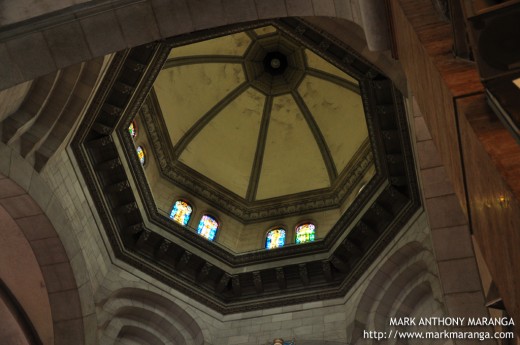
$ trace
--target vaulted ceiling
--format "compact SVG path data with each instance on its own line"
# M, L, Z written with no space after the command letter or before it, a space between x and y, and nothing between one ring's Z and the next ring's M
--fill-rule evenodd
M373 165L372 155L360 89L358 81L290 36L287 32L268 25L173 47L155 81L151 93L143 110L143 121L148 130L162 175L191 192L211 202L214 195L207 196L209 190L228 202L218 205L243 222L257 221L267 217L288 215L280 205L289 201L293 204L308 205L303 211L300 205L298 212L308 212L340 206L345 199L359 191L353 188ZM191 180L200 189L190 188L180 180Z
M300 19L290 18L284 20L255 23L195 33L139 47L117 54L73 143L75 153L114 251L118 258L223 313L277 306L305 301L343 296L386 245L402 228L420 206L413 162L401 96L389 79L347 47ZM356 198L346 207L325 237L316 242L242 254L233 253L169 219L158 211L145 171L136 157L134 143L128 132L130 121L139 114L151 141L151 155L169 183L207 201L216 208L246 222L338 206L343 196L355 192ZM375 167L373 176L360 194L348 184L369 165Z

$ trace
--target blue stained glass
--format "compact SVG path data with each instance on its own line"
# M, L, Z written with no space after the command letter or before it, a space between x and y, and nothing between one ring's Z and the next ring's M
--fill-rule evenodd
M274 229L270 231L267 233L265 248L268 249L283 247L285 243L285 239L286 233L284 229Z
M192 212L192 208L189 204L184 201L180 200L179 200L175 202L175 203L170 214L170 218L182 225L186 226L190 218Z
M197 233L211 241L213 241L215 237L219 225L217 221L212 217L208 215L203 215L203 216L200 221L198 226Z

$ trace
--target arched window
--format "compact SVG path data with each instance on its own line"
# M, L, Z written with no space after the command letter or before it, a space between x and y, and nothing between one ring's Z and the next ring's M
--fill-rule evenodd
M206 238L211 241L213 241L217 232L219 225L218 221L214 218L210 216L205 214L206 215L203 215L199 223L197 231L198 234Z
M286 231L284 229L280 228L270 230L267 234L266 238L265 247L266 249L270 249L282 247L284 246L285 242Z
M132 121L129 126L128 128L130 136L133 138L136 138L137 134L137 126L135 121Z
M295 241L297 244L310 242L314 241L315 237L315 225L311 223L304 223L306 224L299 225L296 229L296 241Z
M146 162L146 154L144 148L141 146L137 146L136 150L138 158L142 166L144 166Z
M192 212L192 208L187 202L180 200L179 200L174 203L174 205L170 214L170 218L182 225L186 226L187 225L190 218Z

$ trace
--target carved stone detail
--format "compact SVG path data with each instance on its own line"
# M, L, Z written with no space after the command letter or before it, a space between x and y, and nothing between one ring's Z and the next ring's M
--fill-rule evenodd
M102 109L103 113L107 114L108 115L117 117L121 115L122 111L122 109L121 108L108 103L104 103L106 104L103 104Z
M377 115L385 115L392 114L395 110L394 106L391 104L386 104L384 105L378 105L375 107Z
M330 260L330 261L334 267L338 270L343 273L347 273L349 270L349 264L339 257L335 255L333 255Z
M386 155L387 161L391 164L402 164L403 160L403 159L402 155L394 154L388 154Z
M197 275L197 279L199 282L203 282L208 276L210 272L214 265L208 262L205 262L204 264Z
M287 286L287 284L283 267L280 267L276 268L276 278L280 289L285 289Z
M231 278L232 283L232 287L233 293L235 296L240 296L242 293L240 281L239 275L233 275Z
M330 42L326 40L325 40L321 42L320 42L318 46L318 50L322 51L323 52L327 50L330 46Z
M104 189L109 193L119 193L130 188L130 184L128 180L124 180L122 181L117 183L109 186Z
M112 159L101 163L96 167L100 170L113 170L117 168L122 166L122 163L118 156L117 158Z
M134 91L134 87L130 85L126 84L122 82L116 82L114 85L114 89L125 95L129 95Z
M120 214L128 214L137 210L138 210L138 206L136 202L134 201L129 203L115 208L115 213Z
M375 78L379 73L375 70L373 69L369 69L368 72L366 72L365 76L371 79Z
M326 281L331 282L333 279L333 275L330 261L328 260L323 260L322 263L322 268Z
M146 69L146 65L140 63L134 60L128 58L127 63L128 68L135 72L142 72Z
M261 275L260 271L255 271L251 274L253 274L253 280L255 287L256 292L258 293L262 293L264 289L263 288L262 278Z
M97 122L95 123L94 123L93 127L92 127L94 131L98 132L100 134L105 135L109 135L112 131L113 129L110 127L98 122Z
M360 233L365 236L374 237L378 236L377 235L377 232L372 228L362 221L360 221L356 226L357 229L359 229Z
M308 285L310 281L309 280L309 276L307 268L307 265L304 263L298 265L298 269L301 282L302 280L303 285Z
M92 148L93 147L104 147L113 143L113 139L112 137L107 135L108 136L104 136L97 139L92 140L88 142L88 146Z
M165 257L168 251L172 246L172 242L166 239L163 239L160 244L159 248L156 250L155 254L158 259L161 259Z
M186 251L185 250L181 257L177 263L175 267L178 271L182 271L186 266L190 260L193 253Z
M348 54L349 55L345 55L342 59L341 62L344 64L348 65L352 64L355 60L355 59L352 55Z
M125 228L125 232L129 234L136 234L144 230L144 226L142 223L138 223L129 226Z
M136 246L138 247L142 247L146 241L150 238L151 234L151 231L147 230L145 230L141 232L139 237L136 242Z
M347 251L349 253L350 253L355 256L362 254L362 252L360 248L350 240L346 239L342 244Z
M370 210L372 210L376 216L380 218L391 219L392 217L391 213L388 211L382 206L376 202L370 208Z

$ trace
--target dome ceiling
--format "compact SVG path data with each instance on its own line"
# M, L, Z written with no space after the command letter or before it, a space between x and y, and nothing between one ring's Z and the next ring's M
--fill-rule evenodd
M255 206L289 196L294 202L313 199L308 211L324 206L325 202L315 202L324 196L329 199L328 207L338 207L349 194L356 192L352 188L366 172L372 161L372 155L359 84L357 80L302 45L282 30L271 25L172 48L155 82L149 102L153 113L144 123L156 122L155 126L148 126L152 138L168 138L167 142L151 139L163 174L179 185L179 174L188 179L198 178L195 184L206 190L217 190L220 198L224 194L242 209L234 215L245 221L259 219ZM154 128L158 128L164 133L154 134ZM190 193L204 194L191 189Z
M297 17L280 20L236 26L195 33L141 46L117 53L71 145L116 258L225 314L344 296L366 269L420 207L415 171L401 96L390 80L349 48ZM167 182L191 196L203 199L213 208L230 215L220 233L228 230L232 222L257 226L261 220L269 223L289 214L295 218L326 209L337 212L339 217L325 237L311 243L243 253L233 252L166 217L158 208L151 186L155 179ZM149 160L143 167L136 154L135 142L128 132L129 125L137 115L145 130ZM358 194L360 184L367 176L371 179ZM183 78L174 78L175 73L183 73Z

